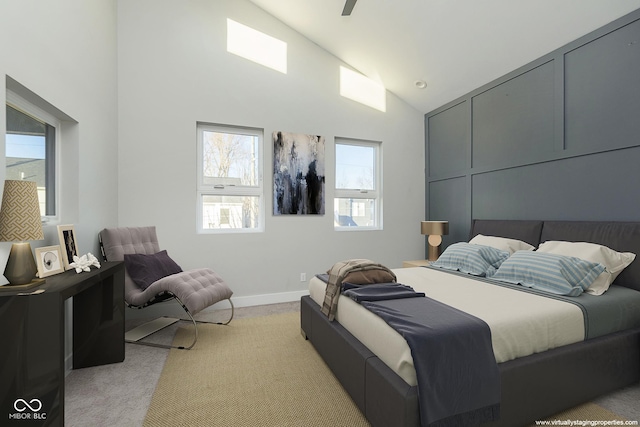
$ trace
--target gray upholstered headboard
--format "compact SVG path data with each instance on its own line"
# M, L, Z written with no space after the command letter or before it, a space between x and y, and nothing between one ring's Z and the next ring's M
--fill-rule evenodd
M542 230L543 221L513 220L473 220L469 240L479 234L509 238L520 240L537 247L540 242L540 238Z
M640 222L612 222L572 221L534 221L512 220L473 220L470 234L470 238L478 234L497 236L521 240L536 246L545 241L554 240L597 243L603 245L620 252L632 252L638 256L617 278L613 284L634 289L640 291Z

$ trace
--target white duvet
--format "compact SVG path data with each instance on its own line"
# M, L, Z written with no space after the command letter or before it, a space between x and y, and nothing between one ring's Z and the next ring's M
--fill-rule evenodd
M418 292L424 292L427 296L484 320L491 330L494 355L499 363L584 340L584 321L581 309L573 304L499 286L433 269L418 267L393 270L399 283L411 286ZM340 296L335 319L411 386L416 385L416 375L410 350L406 340L379 317L347 297ZM326 284L315 276L309 284L311 298L319 305L323 303Z

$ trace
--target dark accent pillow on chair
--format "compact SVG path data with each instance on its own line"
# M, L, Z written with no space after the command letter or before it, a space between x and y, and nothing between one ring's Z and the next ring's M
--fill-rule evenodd
M133 281L143 290L156 281L164 277L183 271L180 266L175 263L168 255L166 249L157 253L151 255L143 254L124 254L125 269Z

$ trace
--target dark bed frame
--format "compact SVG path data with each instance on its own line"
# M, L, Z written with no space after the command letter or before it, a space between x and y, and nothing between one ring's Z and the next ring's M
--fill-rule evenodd
M512 427L530 424L610 392L638 382L640 378L640 327L569 345L499 364L502 391L501 416L499 421L482 425ZM303 333L311 342L372 426L420 426L417 386L411 387L380 360L366 347L337 322L330 322L320 311L319 306L308 296L301 298L301 327ZM470 238L478 234L506 237L525 241L535 246L547 240L582 241L602 244L618 251L640 254L640 223L551 221L473 220ZM637 259L619 275L614 284L640 290L640 261Z

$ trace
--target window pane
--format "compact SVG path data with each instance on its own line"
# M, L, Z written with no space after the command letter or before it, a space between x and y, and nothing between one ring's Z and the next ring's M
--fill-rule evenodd
M376 226L376 220L375 216L376 208L375 209L376 199L363 199L341 198L337 198L333 200L336 208L335 226L346 227L372 227Z
M375 190L375 148L371 146L336 144L336 188L341 189L360 189Z
M258 186L258 137L254 135L246 135L216 132L203 129L203 184L208 185L223 184L221 185Z
M6 170L6 175L5 179L35 181L38 189L41 215L54 214L53 205L47 213L47 157L46 124L8 105L6 105L6 122L7 130L5 142Z
M227 18L227 51L249 60L286 74L287 72L287 43L244 25Z
M260 198L251 196L219 196L205 195L202 199L202 213L203 222L202 226L204 230L223 229L251 229L259 227L259 212Z
M340 95L383 112L386 112L386 89L382 84L350 69L340 66Z

